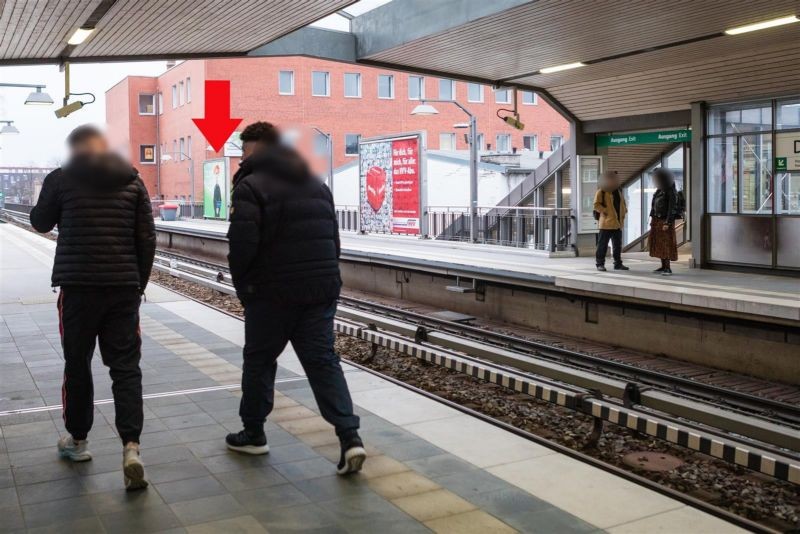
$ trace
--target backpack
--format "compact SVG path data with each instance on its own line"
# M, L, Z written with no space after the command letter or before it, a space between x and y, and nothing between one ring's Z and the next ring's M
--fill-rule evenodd
M676 191L676 200L674 210L674 219L685 219L686 203L685 195L683 190Z

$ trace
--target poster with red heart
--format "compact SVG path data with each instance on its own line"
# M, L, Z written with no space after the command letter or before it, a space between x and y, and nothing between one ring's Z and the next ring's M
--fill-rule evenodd
M360 200L360 229L365 232L416 235L421 234L422 204L420 170L420 135L409 136L403 136L364 140L359 146Z

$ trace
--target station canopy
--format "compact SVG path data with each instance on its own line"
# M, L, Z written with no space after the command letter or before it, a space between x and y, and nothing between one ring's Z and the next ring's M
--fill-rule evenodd
M688 110L695 101L723 102L800 93L800 22L728 36L725 32L742 26L800 15L798 0L393 0L381 4L354 17L345 13L350 32L326 30L307 25L356 3L348 0L276 0L268 1L164 0L6 0L0 20L0 64L69 60L88 61L172 57L176 58L298 54L355 62L536 91L565 114L581 121ZM97 29L84 44L64 48L73 29L89 24ZM578 64L583 66L550 72L550 68Z

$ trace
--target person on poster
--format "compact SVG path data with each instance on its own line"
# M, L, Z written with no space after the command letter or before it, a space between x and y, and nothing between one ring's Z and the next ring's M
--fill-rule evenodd
M277 359L290 341L304 369L323 418L335 428L340 444L340 459L335 471L341 475L359 471L367 455L358 432L360 420L355 414L350 394L334 344L334 318L341 285L339 266L340 245L338 225L331 190L311 173L306 163L294 149L280 144L280 132L270 123L258 122L246 127L240 135L243 147L243 159L234 179L229 232L229 264L234 286L245 311L245 340L240 415L244 429L225 438L229 450L252 454L266 454L269 450L263 426L273 407Z
M221 209L222 203L222 197L221 190L219 182L219 166L215 166L214 170L215 176L215 184L213 194L214 218L220 218Z
M149 196L138 173L129 163L110 151L106 137L96 127L85 125L74 129L67 138L70 155L68 163L45 178L37 204L30 213L30 222L37 231L47 233L57 226L59 230L52 276L52 286L61 286L58 299L59 327L64 357L62 396L63 418L67 434L57 441L59 456L76 463L92 460L87 439L93 424L94 411L92 357L98 340L103 363L110 369L117 432L122 442L124 484L127 490L142 489L148 486L139 451L143 422L142 376L140 365L142 340L139 325L140 303L150 276L156 249L155 227Z

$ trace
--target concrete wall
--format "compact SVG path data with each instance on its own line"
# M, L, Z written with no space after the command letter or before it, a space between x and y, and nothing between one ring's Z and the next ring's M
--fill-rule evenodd
M672 312L657 308L643 309L639 306L591 300L577 296L543 289L537 292L487 284L482 301L473 294L463 294L447 291L444 287L455 284L453 279L435 275L391 269L366 264L342 262L344 287L402 299L493 320L517 324L567 336L576 337L653 354L663 354L673 358L773 380L786 381L800 375L800 334L795 330L738 322L722 318L712 318Z

